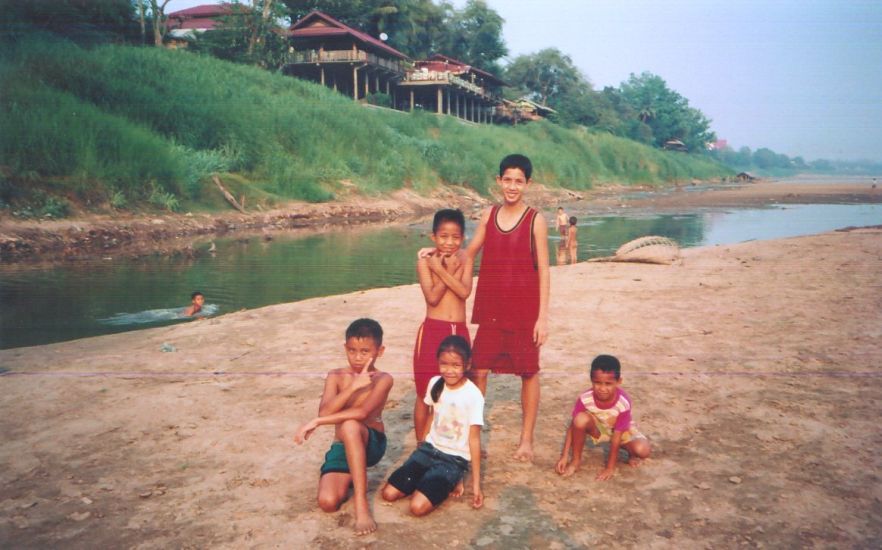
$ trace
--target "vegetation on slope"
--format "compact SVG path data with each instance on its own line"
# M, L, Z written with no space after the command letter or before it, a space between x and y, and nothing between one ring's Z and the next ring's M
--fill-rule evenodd
M217 193L209 189L211 173L236 174L237 192L269 202L290 199L322 201L331 199L344 181L353 182L365 195L388 192L406 186L425 192L442 183L466 186L486 194L500 156L517 150L532 157L537 168L534 179L550 185L583 190L600 181L647 183L719 176L729 171L704 157L665 152L606 134L567 129L549 123L529 124L513 128L465 124L455 119L422 112L408 113L363 108L348 98L313 83L182 51L105 44L87 49L53 35L36 32L0 47L0 200L5 207L30 200L62 197L123 208L148 202L167 209L206 207ZM63 215L63 203L50 209Z

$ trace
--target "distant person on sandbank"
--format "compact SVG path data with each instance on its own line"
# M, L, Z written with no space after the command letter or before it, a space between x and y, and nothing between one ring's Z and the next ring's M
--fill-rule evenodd
M563 240L567 239L568 235L567 231L568 223L568 217L563 208L564 207L558 207L557 211L556 220L557 228L560 236Z

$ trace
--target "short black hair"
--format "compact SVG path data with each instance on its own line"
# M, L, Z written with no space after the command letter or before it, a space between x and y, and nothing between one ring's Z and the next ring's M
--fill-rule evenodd
M499 168L499 176L502 177L507 169L516 168L521 170L528 181L531 177L532 173L532 164L529 158L521 154L511 154L502 159Z
M382 345L383 337L383 330L380 324L375 320L367 318L361 318L352 322L347 329L345 333L346 340L353 338L372 338L378 347Z
M621 366L619 361L615 356L600 354L592 362L590 371L592 375L597 370L608 373L613 373L616 380L621 379Z
M465 231L465 218L463 212L458 209L441 209L436 212L434 216L432 230L433 234L436 233L440 225L445 222L452 222L458 224L463 234Z
M576 225L577 223L577 219L575 216L571 216L569 219L569 224L572 225Z
M202 292L198 291L195 291L191 293L191 300L195 299L195 297L200 296L204 296Z

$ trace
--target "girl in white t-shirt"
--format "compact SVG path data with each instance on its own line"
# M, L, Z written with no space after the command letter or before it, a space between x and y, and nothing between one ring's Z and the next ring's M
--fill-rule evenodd
M484 499L480 483L480 434L483 423L484 398L479 389L466 375L471 365L471 351L468 343L462 336L452 335L442 341L437 352L440 376L433 377L429 384L430 390L425 397L425 403L432 408L433 418L428 435L404 464L393 473L382 490L382 496L387 501L394 501L412 494L410 509L415 516L422 516L432 511L450 495L461 496L464 491L462 480L471 463L473 493L472 506L480 509Z

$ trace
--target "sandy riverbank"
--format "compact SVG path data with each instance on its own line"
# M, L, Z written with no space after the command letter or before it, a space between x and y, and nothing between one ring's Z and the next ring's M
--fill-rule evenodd
M542 396L535 463L527 466L508 459L519 429L518 381L510 376L490 379L484 509L473 512L467 502L450 502L424 520L407 517L404 504L387 506L375 498L378 486L412 449L410 355L422 305L418 287L413 285L277 305L200 322L38 347L0 351L0 365L7 369L0 398L0 547L228 547L334 548L393 547L569 548L601 545L673 547L878 547L882 542L882 461L879 457L882 347L882 230L878 227L783 240L685 250L682 262L672 266L587 263L552 268L551 338L543 351ZM397 377L385 415L390 444L386 457L369 473L371 502L380 531L361 540L351 536L351 503L335 514L321 514L313 504L317 470L332 433L326 428L301 448L290 441L296 424L316 412L324 370L342 363L342 330L355 316L375 316L388 332L382 367ZM586 385L586 364L599 352L612 352L623 359L625 386L635 400L635 417L653 444L655 457L638 469L623 467L609 483L592 481L603 452L588 448L584 471L565 481L553 473L566 417L578 389ZM175 353L160 352L163 342L176 346Z

